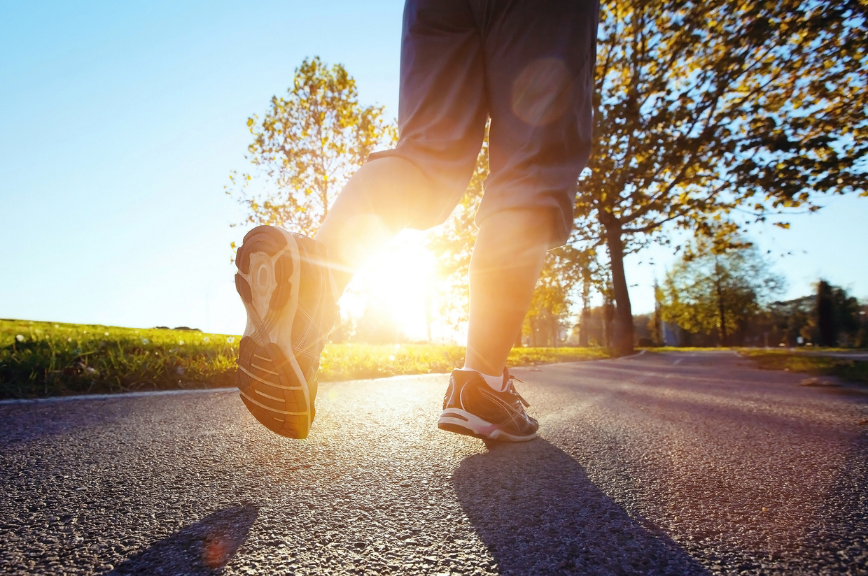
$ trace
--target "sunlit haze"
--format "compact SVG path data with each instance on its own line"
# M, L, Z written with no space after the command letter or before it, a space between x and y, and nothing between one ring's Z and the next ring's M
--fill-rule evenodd
M368 305L376 309L378 304L388 310L401 332L410 340L429 340L429 323L432 341L448 338L436 313L438 283L435 274L434 256L424 245L424 233L407 229L373 256L357 274L340 303L343 314L358 318L362 317Z

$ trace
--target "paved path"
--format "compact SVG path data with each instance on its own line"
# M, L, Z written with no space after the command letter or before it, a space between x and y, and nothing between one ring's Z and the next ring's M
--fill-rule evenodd
M282 440L258 425L231 392L0 406L0 573L210 574L286 573L641 574L770 573L791 574L868 573L868 424L868 396L863 389L798 386L802 375L757 371L731 352L651 354L615 361L555 365L515 371L526 383L520 388L541 420L542 438L528 444L485 446L481 441L440 432L434 427L447 377L431 376L323 385L313 437L302 442Z

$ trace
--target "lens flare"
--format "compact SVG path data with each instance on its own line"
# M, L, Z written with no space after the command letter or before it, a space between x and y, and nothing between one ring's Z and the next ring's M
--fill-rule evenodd
M561 117L568 107L572 94L570 73L564 63L554 58L544 58L535 61L526 67L514 81L512 95L512 109L516 116L531 125L539 126L553 122Z

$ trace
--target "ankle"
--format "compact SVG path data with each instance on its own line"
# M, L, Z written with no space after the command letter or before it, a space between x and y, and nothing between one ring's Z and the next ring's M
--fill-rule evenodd
M503 374L497 376L485 374L479 370L469 367L466 365L459 370L466 372L475 372L482 377L489 387L496 391L501 392L505 391L506 385L506 380Z

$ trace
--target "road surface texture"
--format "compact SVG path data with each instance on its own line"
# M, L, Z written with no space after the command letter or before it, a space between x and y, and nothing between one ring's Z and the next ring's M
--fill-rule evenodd
M306 441L287 441L264 429L249 415L236 394L226 392L0 405L0 482L0 573L194 574L349 573L438 574L705 574L709 573L868 574L868 392L855 387L802 386L804 375L756 370L732 352L646 354L621 360L553 365L514 371L525 383L519 387L541 422L541 438L522 445L490 445L435 429L447 376L435 375L322 385L313 435Z

